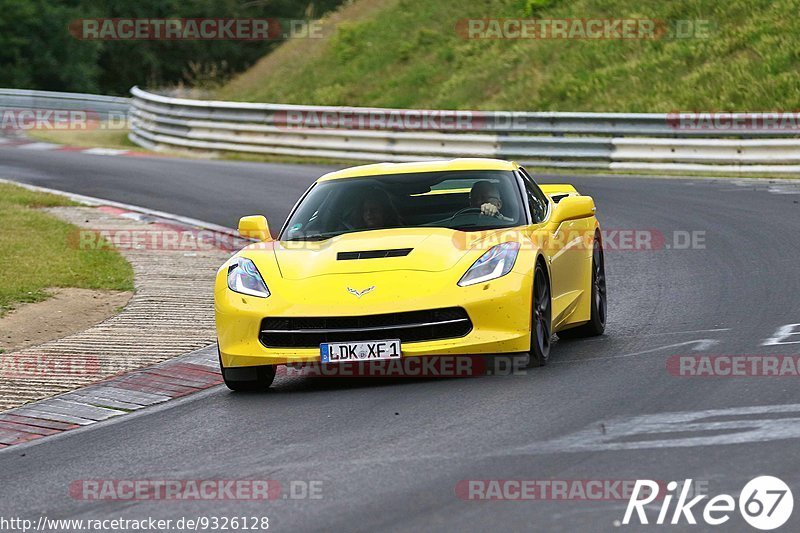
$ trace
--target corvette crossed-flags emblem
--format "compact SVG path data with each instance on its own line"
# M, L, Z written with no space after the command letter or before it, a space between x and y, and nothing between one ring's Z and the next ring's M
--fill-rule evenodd
M350 287L347 287L347 291L352 294L358 297L359 298L375 289L374 285L359 291Z

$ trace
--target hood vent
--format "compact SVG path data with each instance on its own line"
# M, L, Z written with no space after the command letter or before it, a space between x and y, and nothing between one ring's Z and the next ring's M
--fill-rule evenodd
M407 256L412 250L412 248L404 248L402 249L376 250L362 251L340 252L337 255L337 260L346 260L369 259L377 258L400 257Z

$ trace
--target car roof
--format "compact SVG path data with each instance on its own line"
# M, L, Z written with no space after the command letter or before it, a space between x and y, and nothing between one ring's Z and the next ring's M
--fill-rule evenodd
M369 176L429 172L476 170L503 170L512 171L518 169L519 165L514 162L496 159L484 158L458 158L450 160L427 161L403 163L379 163L352 167L329 173L322 176L316 181L324 181Z

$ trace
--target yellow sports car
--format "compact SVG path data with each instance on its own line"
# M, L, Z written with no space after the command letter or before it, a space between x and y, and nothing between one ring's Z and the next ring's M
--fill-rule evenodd
M233 390L252 390L270 387L278 365L297 363L338 364L355 361L403 360L417 356L507 354L529 354L529 364L536 367L547 363L553 334L577 337L603 334L606 320L606 289L602 241L593 198L581 195L570 185L538 185L519 164L502 160L465 158L446 161L365 165L325 174L306 191L273 241L264 216L242 217L238 232L258 241L237 253L220 268L215 282L215 310L221 368L226 385Z

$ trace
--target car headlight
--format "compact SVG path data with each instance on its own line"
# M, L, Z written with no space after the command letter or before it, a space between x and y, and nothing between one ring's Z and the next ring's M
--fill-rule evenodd
M227 282L228 288L232 291L248 295L265 298L271 295L261 275L252 260L242 257L238 257L233 260L228 269Z
M518 253L520 245L518 242L506 242L495 246L490 249L477 260L466 272L459 281L458 285L463 287L495 279L504 276L512 269Z

